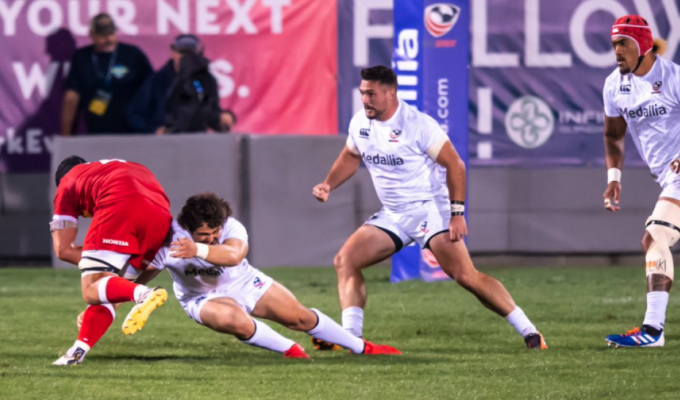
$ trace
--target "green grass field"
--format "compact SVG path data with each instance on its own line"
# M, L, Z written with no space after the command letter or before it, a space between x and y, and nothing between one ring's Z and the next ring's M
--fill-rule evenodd
M89 355L83 365L76 367L53 367L49 365L71 345L76 336L75 318L83 306L80 300L78 271L0 269L0 399L27 399L69 398L74 399L136 398L143 399L642 399L680 399L680 337L675 328L680 325L679 296L671 297L665 349L613 349L606 347L603 337L641 323L644 310L644 272L639 268L570 268L492 269L488 271L501 280L544 334L551 349L542 353L525 351L523 341L505 321L483 308L473 297L451 282L389 284L387 268L376 268L367 272L369 297L364 334L370 340L392 344L405 354L395 357L353 356L344 352L314 352L306 335L274 328L302 344L314 358L312 362L283 359L277 354L244 345L233 338L210 331L187 318L174 297L152 316L145 330L130 338L123 335L119 325L130 306L121 308L112 328ZM294 292L304 305L316 307L339 320L334 271L328 268L316 269L283 268L265 271ZM168 274L160 278L162 286L171 286Z

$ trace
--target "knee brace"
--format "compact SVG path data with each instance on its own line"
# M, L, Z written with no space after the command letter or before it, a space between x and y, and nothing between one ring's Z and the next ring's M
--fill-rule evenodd
M647 251L646 256L646 274L648 277L652 274L659 274L664 275L673 281L674 275L674 265L672 255L670 249L680 238L680 207L671 202L662 200L658 202L652 214L648 219L646 223L646 230L650 235L654 241Z

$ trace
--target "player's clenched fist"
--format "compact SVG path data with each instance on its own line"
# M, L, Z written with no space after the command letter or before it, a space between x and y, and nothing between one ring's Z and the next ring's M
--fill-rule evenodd
M456 242L464 238L467 234L467 228L465 219L461 216L455 216L451 218L449 225L449 229L450 239L452 242Z
M620 208L618 205L622 188L619 181L613 181L608 184L607 188L603 194L604 204L605 209L614 212L620 210Z
M330 185L329 185L325 183L323 183L316 185L313 189L313 194L318 201L322 202L326 202L328 199L330 192Z
M197 255L197 248L196 244L193 240L186 238L182 238L178 240L171 243L171 247L170 249L171 253L171 257L185 259L192 258Z

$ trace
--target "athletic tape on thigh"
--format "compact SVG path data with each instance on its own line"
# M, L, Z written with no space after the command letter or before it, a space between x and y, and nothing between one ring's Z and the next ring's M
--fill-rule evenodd
M82 273L89 272L105 272L118 273L120 269L109 263L101 259L89 256L83 256L80 261L78 266Z
M650 235L654 241L647 251L645 258L646 262L645 267L647 277L654 274L666 276L672 280L674 279L674 266L673 257L670 249L680 238L680 207L673 203L665 200L659 200L652 214L648 219L646 223L646 230Z

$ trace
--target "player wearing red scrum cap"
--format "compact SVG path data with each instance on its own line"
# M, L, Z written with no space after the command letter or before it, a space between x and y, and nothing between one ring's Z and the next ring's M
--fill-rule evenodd
M647 309L642 327L633 329L622 335L610 335L605 340L611 345L626 347L661 347L665 344L664 333L665 315L674 275L674 265L670 249L680 238L680 121L680 66L655 55L652 51L653 41L650 27L645 19L636 15L626 15L616 20L611 29L611 40L618 67L606 80L603 94L605 113L605 154L608 171L608 185L603 195L605 208L613 213L620 210L619 203L621 192L621 172L624 156L624 136L628 130L640 154L661 187L661 193L651 216L647 219L642 244L646 259L647 293Z

